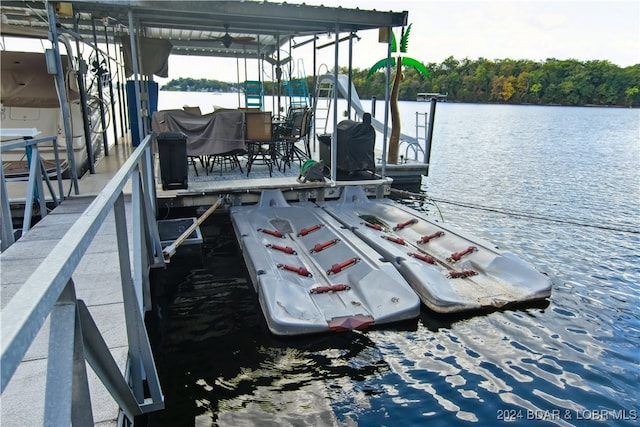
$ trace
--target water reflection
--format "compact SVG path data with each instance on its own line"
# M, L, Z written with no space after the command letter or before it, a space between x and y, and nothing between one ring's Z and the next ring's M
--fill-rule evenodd
M552 297L546 302L478 315L442 316L423 309L418 321L355 333L337 334L281 340L269 335L245 271L228 224L204 234L218 236L206 244L203 255L171 280L180 285L164 297L173 304L158 302L158 317L163 326L154 346L168 409L150 417L150 426L229 425L362 425L447 426L465 423L490 426L502 424L505 414L515 414L514 425L538 425L632 425L637 424L640 398L640 355L636 346L640 338L640 239L637 234L557 224L442 204L430 213L437 219L456 225L523 257L553 278ZM503 116L515 107L450 105L439 107L438 125L453 121L468 124L436 129L429 193L436 197L555 217L565 216L591 222L613 222L638 228L637 213L640 209L639 188L637 165L627 159L637 153L637 115L623 123L615 118L628 112L575 109L514 108L524 113L516 119ZM602 123L601 115L611 119L604 128L586 132L598 138L575 138L577 127ZM590 118L573 124L560 114L585 115ZM534 129L515 122L531 123L530 115L538 125ZM598 411L605 411L606 418L597 419ZM422 201L411 202L420 209Z

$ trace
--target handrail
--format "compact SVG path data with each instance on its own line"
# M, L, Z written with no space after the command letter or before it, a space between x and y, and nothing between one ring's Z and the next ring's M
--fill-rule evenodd
M60 160L56 135L34 139L24 139L19 141L6 143L0 146L0 153L21 148L26 150L29 169L28 181L23 218L22 233L26 233L31 225L33 201L37 199L41 217L45 217L47 213L46 202L42 183L43 177L56 207L64 198ZM2 239L0 251L4 251L15 242L12 224L13 222L6 183L7 179L4 172L4 166L1 166L0 177L0 188L2 192L0 202L2 206ZM38 148L39 144L53 141L56 170L56 176L58 184L58 195L54 190Z
M163 266L162 250L155 218L155 189L151 147L151 136L147 136L106 186L21 287L1 312L1 394L5 390L20 362L48 316L51 320L45 399L45 424L53 425L93 425L85 361L89 363L128 419L133 422L134 416L163 408L164 401L144 323L144 311L150 308L149 268ZM72 275L107 217L113 211L115 217L129 360L126 379L119 369L83 301L76 298ZM133 247L133 264L130 256L124 198L124 187L130 180L132 185Z

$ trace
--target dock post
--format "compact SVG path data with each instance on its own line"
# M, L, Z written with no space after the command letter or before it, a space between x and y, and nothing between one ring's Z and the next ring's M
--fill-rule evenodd
M433 130L437 100L436 98L432 98L431 100L429 118L428 122L428 126L427 137L425 143L425 155L424 160L425 164L429 164L431 151ZM428 169L427 172L428 175Z

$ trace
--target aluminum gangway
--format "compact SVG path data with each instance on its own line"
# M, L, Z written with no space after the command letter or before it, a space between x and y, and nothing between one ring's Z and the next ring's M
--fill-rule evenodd
M147 136L98 195L90 198L74 197L63 201L0 254L2 282L1 337L1 425L90 426L131 426L136 416L164 408L164 400L144 322L144 312L150 309L149 269L164 265L155 216L155 188L151 137ZM2 222L11 224L10 211L4 204L9 201L3 196Z

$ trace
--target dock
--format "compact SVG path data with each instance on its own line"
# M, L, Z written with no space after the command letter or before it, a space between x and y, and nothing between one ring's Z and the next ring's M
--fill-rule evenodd
M73 277L77 299L83 300L97 325L104 333L105 342L121 372L125 372L128 348L125 331L124 308L116 235L115 219L112 213L102 226L85 253ZM49 256L56 256L51 252L96 197L84 196L67 200L54 210L0 256L2 266L0 299L3 310L26 281ZM24 403L45 401L47 366L49 359L49 342L51 322L47 320L27 352L2 397L2 424L9 426L44 425L44 407ZM95 424L103 426L116 426L119 410L118 406L93 372L89 370L89 387L92 391L91 405ZM128 212L132 205L129 199L124 205ZM127 229L131 231L131 217L127 221Z
M157 221L174 208L205 208L223 197L226 207L256 202L264 189L279 189L287 201L325 200L339 197L341 183L332 164L331 178L315 182L298 182L295 169L282 176L261 175L258 167L249 174L189 174L187 188L164 190L152 137L153 88L151 75L164 75L163 65L170 54L242 58L275 63L279 70L292 58L280 58L280 51L295 38L314 38L331 31L335 36L334 47L337 61L341 34L406 26L408 12L385 12L265 2L193 2L143 1L112 2L76 0L64 3L36 2L23 7L17 4L3 21L3 36L38 38L51 41L51 49L39 59L48 83L55 76L50 105L42 105L43 91L25 99L2 100L4 128L34 128L48 141L3 141L3 158L9 163L9 151L28 173L28 182L15 177L5 181L5 164L2 169L1 371L2 425L14 426L132 426L144 415L163 409L164 399L145 325L145 313L151 310L150 270L165 267ZM354 181L346 185L362 185L369 196L382 197L389 192L391 180L371 175L360 182ZM24 70L12 70L18 95L23 89ZM82 61L91 65L88 73L73 68ZM19 239L13 229L20 229L15 213L24 215ZM142 64L144 56L158 59L158 65ZM128 134L129 143L117 144L118 135ZM50 175L47 161L56 165L57 176ZM255 143L243 133L236 140ZM103 17L99 31L94 17ZM270 115L281 114L280 104ZM3 85L11 79L3 72ZM69 75L79 76L71 85ZM47 121L29 124L46 116Z

